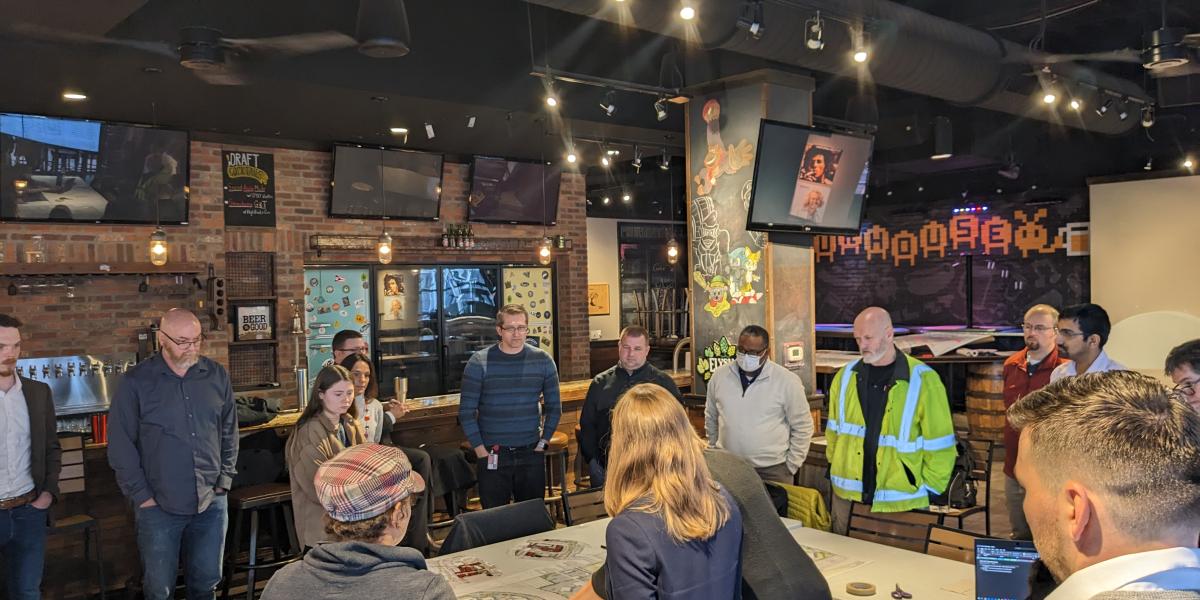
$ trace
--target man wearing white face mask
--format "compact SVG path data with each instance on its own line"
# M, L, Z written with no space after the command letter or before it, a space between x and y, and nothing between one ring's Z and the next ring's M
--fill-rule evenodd
M802 382L796 374L769 359L769 333L759 325L749 325L741 333L738 341L736 361L715 370L707 388L705 419L708 447L721 448L741 457L751 464L763 480L792 484L795 473L805 460L813 433L813 421Z

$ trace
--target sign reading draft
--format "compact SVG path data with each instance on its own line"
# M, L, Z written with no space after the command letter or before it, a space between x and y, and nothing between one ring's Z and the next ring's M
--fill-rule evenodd
M273 326L271 321L270 306L264 305L238 306L236 312L236 337L237 341L258 340L268 340L273 338Z
M273 154L253 152L226 151L222 153L222 167L225 225L245 226L275 227L275 178L273 166Z

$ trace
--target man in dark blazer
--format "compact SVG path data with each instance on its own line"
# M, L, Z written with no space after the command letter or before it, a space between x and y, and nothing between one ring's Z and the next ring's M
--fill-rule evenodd
M15 600L37 600L40 596L49 508L58 493L58 483L61 467L61 451L56 432L56 417L50 389L46 384L16 375L16 362L20 352L20 320L0 313L0 555L7 566L5 576L8 598Z

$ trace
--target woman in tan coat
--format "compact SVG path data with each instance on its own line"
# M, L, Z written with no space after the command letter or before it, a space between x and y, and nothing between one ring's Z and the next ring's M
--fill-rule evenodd
M296 531L301 546L312 547L325 538L323 519L325 512L315 493L314 478L318 467L347 447L364 443L364 434L357 421L354 406L354 387L348 371L340 366L327 366L319 372L312 387L309 400L286 446L286 458L290 475L290 484Z

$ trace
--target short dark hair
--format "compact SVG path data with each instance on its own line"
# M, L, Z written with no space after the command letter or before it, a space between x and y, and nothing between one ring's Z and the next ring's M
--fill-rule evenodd
M622 329L619 335L619 340L623 340L627 337L640 337L649 341L649 336L646 328L637 324L629 325Z
M0 328L20 328L24 324L16 318L9 315L0 313Z
M359 339L365 337L359 332L354 330L344 329L335 334L332 341L332 348L336 351L340 351L345 342L352 339Z
M769 334L766 329L758 325L754 325L753 324L745 327L740 333L739 337L748 335L762 338L766 346L770 348L770 339Z
M1186 366L1190 367L1194 371L1200 373L1200 339L1195 339L1181 344L1173 348L1167 355L1165 363L1165 373L1169 376L1172 372L1181 367Z
M1098 304L1084 303L1065 307L1059 314L1059 320L1077 320L1085 340L1092 335L1098 335L1100 339L1100 347L1103 348L1107 342L1108 337L1111 330L1111 323L1107 312Z

